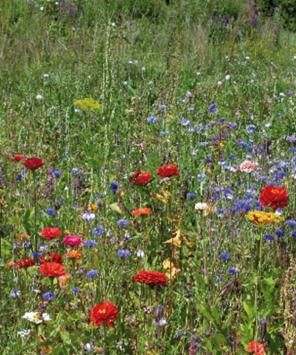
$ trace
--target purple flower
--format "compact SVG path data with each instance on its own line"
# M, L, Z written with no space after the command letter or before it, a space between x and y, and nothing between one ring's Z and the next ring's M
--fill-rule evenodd
M17 298L21 296L21 291L16 289L12 289L10 293L10 297L15 298Z
M123 219L121 219L117 221L117 225L122 228L124 228L128 226L128 221Z
M42 296L43 300L46 301L52 301L54 298L54 293L51 291L47 291L49 292L45 292Z
M145 120L149 123L156 123L158 120L158 118L154 116L150 116Z
M248 134L253 134L255 131L256 130L256 126L253 124L251 124L247 126L246 129Z
M119 249L117 252L117 256L124 259L128 258L131 254L131 252L127 249Z
M193 192L189 192L188 194L187 192L186 198L189 200L194 200L196 198L196 194Z
M181 125L183 126L187 126L191 123L190 122L188 119L184 118L182 118L180 122Z
M98 225L98 227L97 227L92 230L92 234L95 236L99 237L103 235L104 231L104 230L102 225Z
M213 103L208 106L208 110L212 113L217 113L217 108L216 104Z
M93 279L98 276L98 271L95 269L93 269L91 270L86 273L87 278L89 279Z
M83 246L89 248L96 246L96 242L97 244L96 240L86 240L85 242L84 240Z
M269 241L273 241L274 237L273 236L269 234L265 234L264 237L265 240Z
M110 187L114 194L115 192L116 194L118 187L118 182L116 180L112 180L110 183Z
M219 257L222 261L226 262L230 261L231 258L229 253L224 251L225 252L220 253Z

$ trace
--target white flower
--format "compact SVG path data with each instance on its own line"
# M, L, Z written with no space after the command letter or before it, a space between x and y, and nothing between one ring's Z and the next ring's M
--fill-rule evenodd
M296 60L296 55L292 58L295 60Z
M31 332L31 330L29 329L24 329L22 330L17 332L17 336L18 335L23 338L28 336Z
M225 80L228 80L226 81L230 80L231 76L230 75L226 75L225 78Z
M158 326L165 326L167 323L166 319L161 319L157 322L156 322Z
M48 73L44 73L43 76L43 78L49 78L49 74Z
M89 222L93 221L95 218L95 214L93 213L87 212L83 214L82 217L83 220Z
M75 113L80 113L82 111L80 109L76 108L74 110Z
M137 252L137 257L141 258L145 257L143 256L145 255L143 250L139 249Z
M27 320L36 324L40 324L44 321L48 321L51 320L50 316L46 313L41 314L38 312L26 312L22 318L26 319Z
M222 81L218 81L217 86L220 86L224 83Z
M198 210L204 210L208 208L208 204L203 202L200 202L195 204L195 209Z
M44 99L44 98L41 94L37 94L35 98L36 98L36 100L40 101Z

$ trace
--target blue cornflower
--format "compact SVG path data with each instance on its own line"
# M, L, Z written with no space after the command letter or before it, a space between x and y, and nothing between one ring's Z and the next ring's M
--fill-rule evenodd
M158 118L154 116L150 116L145 120L149 123L156 123L158 120Z
M194 200L196 197L196 193L192 192L188 192L190 193L187 193L186 198L189 200Z
M284 237L285 233L284 230L278 228L278 229L275 230L275 235L280 238Z
M233 266L229 268L229 274L234 275L234 276L238 274L238 273L237 269Z
M42 253L34 251L32 253L33 258L39 258L42 254Z
M95 269L93 269L91 270L86 273L87 278L89 279L93 279L98 276L98 271Z
M56 178L59 178L61 175L61 171L57 170L53 170L55 171L53 173Z
M75 288L72 288L72 293L73 291L74 295L78 295L76 294L80 291L79 290L77 287L73 287Z
M295 228L296 226L296 221L294 220L288 220L287 219L286 224L289 228Z
M92 230L92 234L95 236L99 237L103 235L104 231L104 230L102 225L98 225L98 227L97 227Z
M216 122L221 123L223 123L227 120L224 118L220 118L216 120L218 121Z
M124 259L129 257L131 254L131 252L127 249L119 249L117 252L117 256Z
M160 130L160 135L163 136L169 135L169 131L165 130L161 131Z
M227 252L224 252L220 253L219 257L222 261L227 262L231 259L230 254Z
M234 205L232 209L233 214L234 213L241 214L245 214L251 210L252 208L249 201L244 199L237 199L239 200L235 200Z
M48 247L47 246L45 243L40 243L39 246L39 251L42 252L46 251Z
M124 228L128 226L128 221L123 219L121 219L117 221L117 225L122 228Z
M30 241L24 241L22 245L24 249L28 249L31 248L32 244Z
M54 298L54 293L52 291L49 291L45 292L42 296L42 297L44 301L52 301Z
M225 188L223 194L224 192L224 196L228 199L233 199L233 196L234 194L232 190L228 188Z
M118 182L116 180L112 180L110 183L110 187L114 194L115 193L116 193L118 189Z
M292 237L295 238L296 238L296 230L293 230L291 234Z
M202 181L205 180L206 176L206 174L205 173L201 173L197 175L198 180Z
M15 250L19 248L20 246L18 242L14 242L13 245L13 249Z
M81 168L74 168L71 170L71 174L73 175L77 175L79 173L80 169Z
M181 125L183 126L187 126L191 123L190 122L188 119L184 118L182 118L180 122Z
M10 297L15 298L17 298L21 296L21 291L16 289L12 289L10 293Z
M265 234L264 237L265 240L269 241L273 241L274 237L273 236L269 234Z
M216 104L213 103L208 106L208 110L212 113L217 113L217 108Z
M251 125L247 125L246 129L248 134L253 134L255 132L256 128L257 127L253 124L249 124Z
M83 246L89 248L96 246L96 242L97 244L96 240L86 240L85 242L84 240Z
M49 208L45 209L46 214L50 216L55 216L56 214L56 209L54 208Z
M164 110L168 107L164 104L160 104L159 106L159 110L163 111Z
M237 123L235 122L230 122L229 121L228 126L230 129L234 129L237 128Z

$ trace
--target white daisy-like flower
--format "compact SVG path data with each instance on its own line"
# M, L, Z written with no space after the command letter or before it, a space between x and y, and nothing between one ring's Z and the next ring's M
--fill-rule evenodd
M34 312L26 312L23 316L22 318L27 320L31 322L36 324L40 324L44 321L48 321L51 320L50 316L46 313Z

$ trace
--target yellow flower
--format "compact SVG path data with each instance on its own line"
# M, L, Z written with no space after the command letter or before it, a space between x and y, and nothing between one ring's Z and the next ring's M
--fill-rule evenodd
M102 106L99 102L92 98L86 98L82 99L74 100L74 106L82 110L90 110L95 111L101 109L101 105Z
M154 198L159 200L163 203L166 204L168 202L169 198L171 195L170 191L164 190L159 191L163 194L159 194L157 193L153 195Z
M97 204L92 203L94 204L90 204L87 206L87 210L90 211L96 211L98 208Z
M178 272L179 273L182 270L177 268L174 265L173 261L167 259L163 261L163 269L167 271L166 274L167 278L174 278Z
M257 211L249 211L245 216L249 221L257 225L265 225L274 223L278 223L284 220L285 219L281 216L273 212Z
M181 234L180 230L177 230L176 235L177 236L173 237L170 239L164 242L164 243L171 244L172 244L179 248L181 247L181 241L180 236L181 238Z

